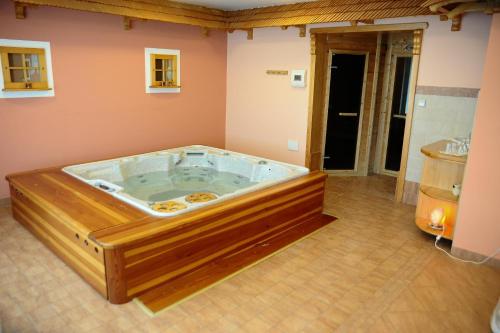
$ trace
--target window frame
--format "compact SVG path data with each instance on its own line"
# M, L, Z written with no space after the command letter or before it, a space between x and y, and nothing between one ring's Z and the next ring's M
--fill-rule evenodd
M175 55L155 54L151 54L151 88L178 88L177 79L177 56ZM164 67L160 70L156 67L156 60L161 60L164 65L166 60L172 60L172 80L168 82L166 77L168 69ZM161 71L162 75L162 80L160 81L156 80L156 72Z
M50 42L22 40L6 39L0 39L0 47L3 50L14 48L18 50L23 49L31 51L35 49L43 50L44 54L44 64L40 62L40 67L44 67L45 77L41 72L41 76L45 78L44 84L40 85L36 84L30 88L22 89L22 82L20 89L8 85L5 86L4 74L5 70L5 62L7 61L7 66L10 67L7 60L4 57L0 56L0 66L3 68L0 71L0 99L5 98L20 98L43 97L51 97L55 96L53 73L52 72L52 63ZM10 81L10 72L7 79ZM5 51L1 51L2 55Z
M6 46L0 46L0 56L3 74L4 91L45 90L49 90L47 79L47 73L45 55L45 49L41 48L30 48ZM38 68L40 72L40 81L32 82L13 82L10 73L11 69L19 70L23 70L25 78L27 74L26 71L31 68ZM34 54L38 55L38 67L27 67L25 63L21 66L10 66L9 59L9 54L21 54L23 59L26 54Z
M180 77L180 50L151 48L145 48L145 59L146 93L179 93L181 88ZM170 85L166 80L158 81L155 76L156 71L155 60L157 59L171 59L173 62L173 81Z

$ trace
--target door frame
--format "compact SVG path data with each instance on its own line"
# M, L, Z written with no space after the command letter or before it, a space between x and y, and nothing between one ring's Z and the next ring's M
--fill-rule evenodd
M328 60L325 96L323 124L322 133L323 135L321 155L324 158L326 142L327 125L329 110L329 100L330 94L329 94L331 82L331 77L332 55L335 54L365 55L365 60L363 78L363 83L360 107L358 125L357 140L355 158L355 164L353 169L339 170L329 170L323 168L324 160L322 161L320 170L330 174L341 175L356 175L358 171L359 150L361 137L363 114L365 103L367 79L369 60L369 51L355 51L332 49L328 49Z
M395 195L395 201L401 202L403 195L408 158L412 119L413 115L422 41L423 34L423 30L428 28L429 24L425 22L417 23L389 24L354 26L319 28L314 28L310 29L311 42L311 52L309 97L308 120L306 151L306 166L312 170L320 170L322 165L321 146L323 135L324 104L325 88L325 73L321 71L325 65L326 35L334 33L349 33L373 31L387 32L392 31L413 31L413 44L412 69L410 75L410 80L408 100L409 105L404 133L403 147L400 170L397 180Z
M388 170L385 168L387 153L388 142L390 129L390 123L392 119L392 109L394 89L394 84L396 71L396 67L398 58L412 58L412 56L406 54L396 53L392 53L391 58L389 74L389 89L387 93L384 113L380 112L385 116L384 122L384 126L381 156L379 169L381 174L396 177L399 175L399 171ZM408 89L409 87L411 82L408 82ZM409 89L408 94L407 99L409 96ZM405 123L406 121L406 115L405 117ZM408 109L409 111L409 104ZM413 67L413 61L412 64Z

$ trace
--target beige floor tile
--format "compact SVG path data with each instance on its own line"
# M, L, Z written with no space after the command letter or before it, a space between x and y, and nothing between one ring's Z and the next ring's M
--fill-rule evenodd
M319 232L244 272L152 318L146 314L134 303L111 305L13 219L8 210L0 207L0 234L4 236L0 246L0 313L2 332L49 332L53 333L82 332L171 332L176 333L289 332L487 332L489 318L500 294L500 270L491 267L470 265L454 261L434 249L432 238L420 232L414 224L414 207L393 203L394 178L374 176L370 177L330 177L327 181L325 210L340 218Z

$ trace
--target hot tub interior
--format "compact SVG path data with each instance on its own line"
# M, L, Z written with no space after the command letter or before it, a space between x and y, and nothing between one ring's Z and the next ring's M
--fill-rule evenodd
M224 199L306 174L308 169L296 166L251 156L203 146L191 146L122 158L66 167L63 171L144 210L156 215L165 215L174 214L179 211L189 211L197 205L217 202Z

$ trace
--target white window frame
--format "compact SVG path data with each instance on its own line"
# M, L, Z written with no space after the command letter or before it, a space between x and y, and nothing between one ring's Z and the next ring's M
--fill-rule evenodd
M169 87L161 88L151 88L152 84L151 71L151 54L173 55L177 55L177 85L179 86L181 85L180 76L180 50L171 49L145 48L145 93L180 93L181 89L180 87L174 88L167 88Z
M13 91L4 91L5 86L4 85L3 71L0 70L0 98L20 98L43 97L51 97L55 96L54 79L53 80L52 62L50 42L4 39L0 39L0 46L7 47L34 48L44 49L45 53L46 67L48 90L35 90ZM1 63L1 59L0 64L2 66L6 65Z

